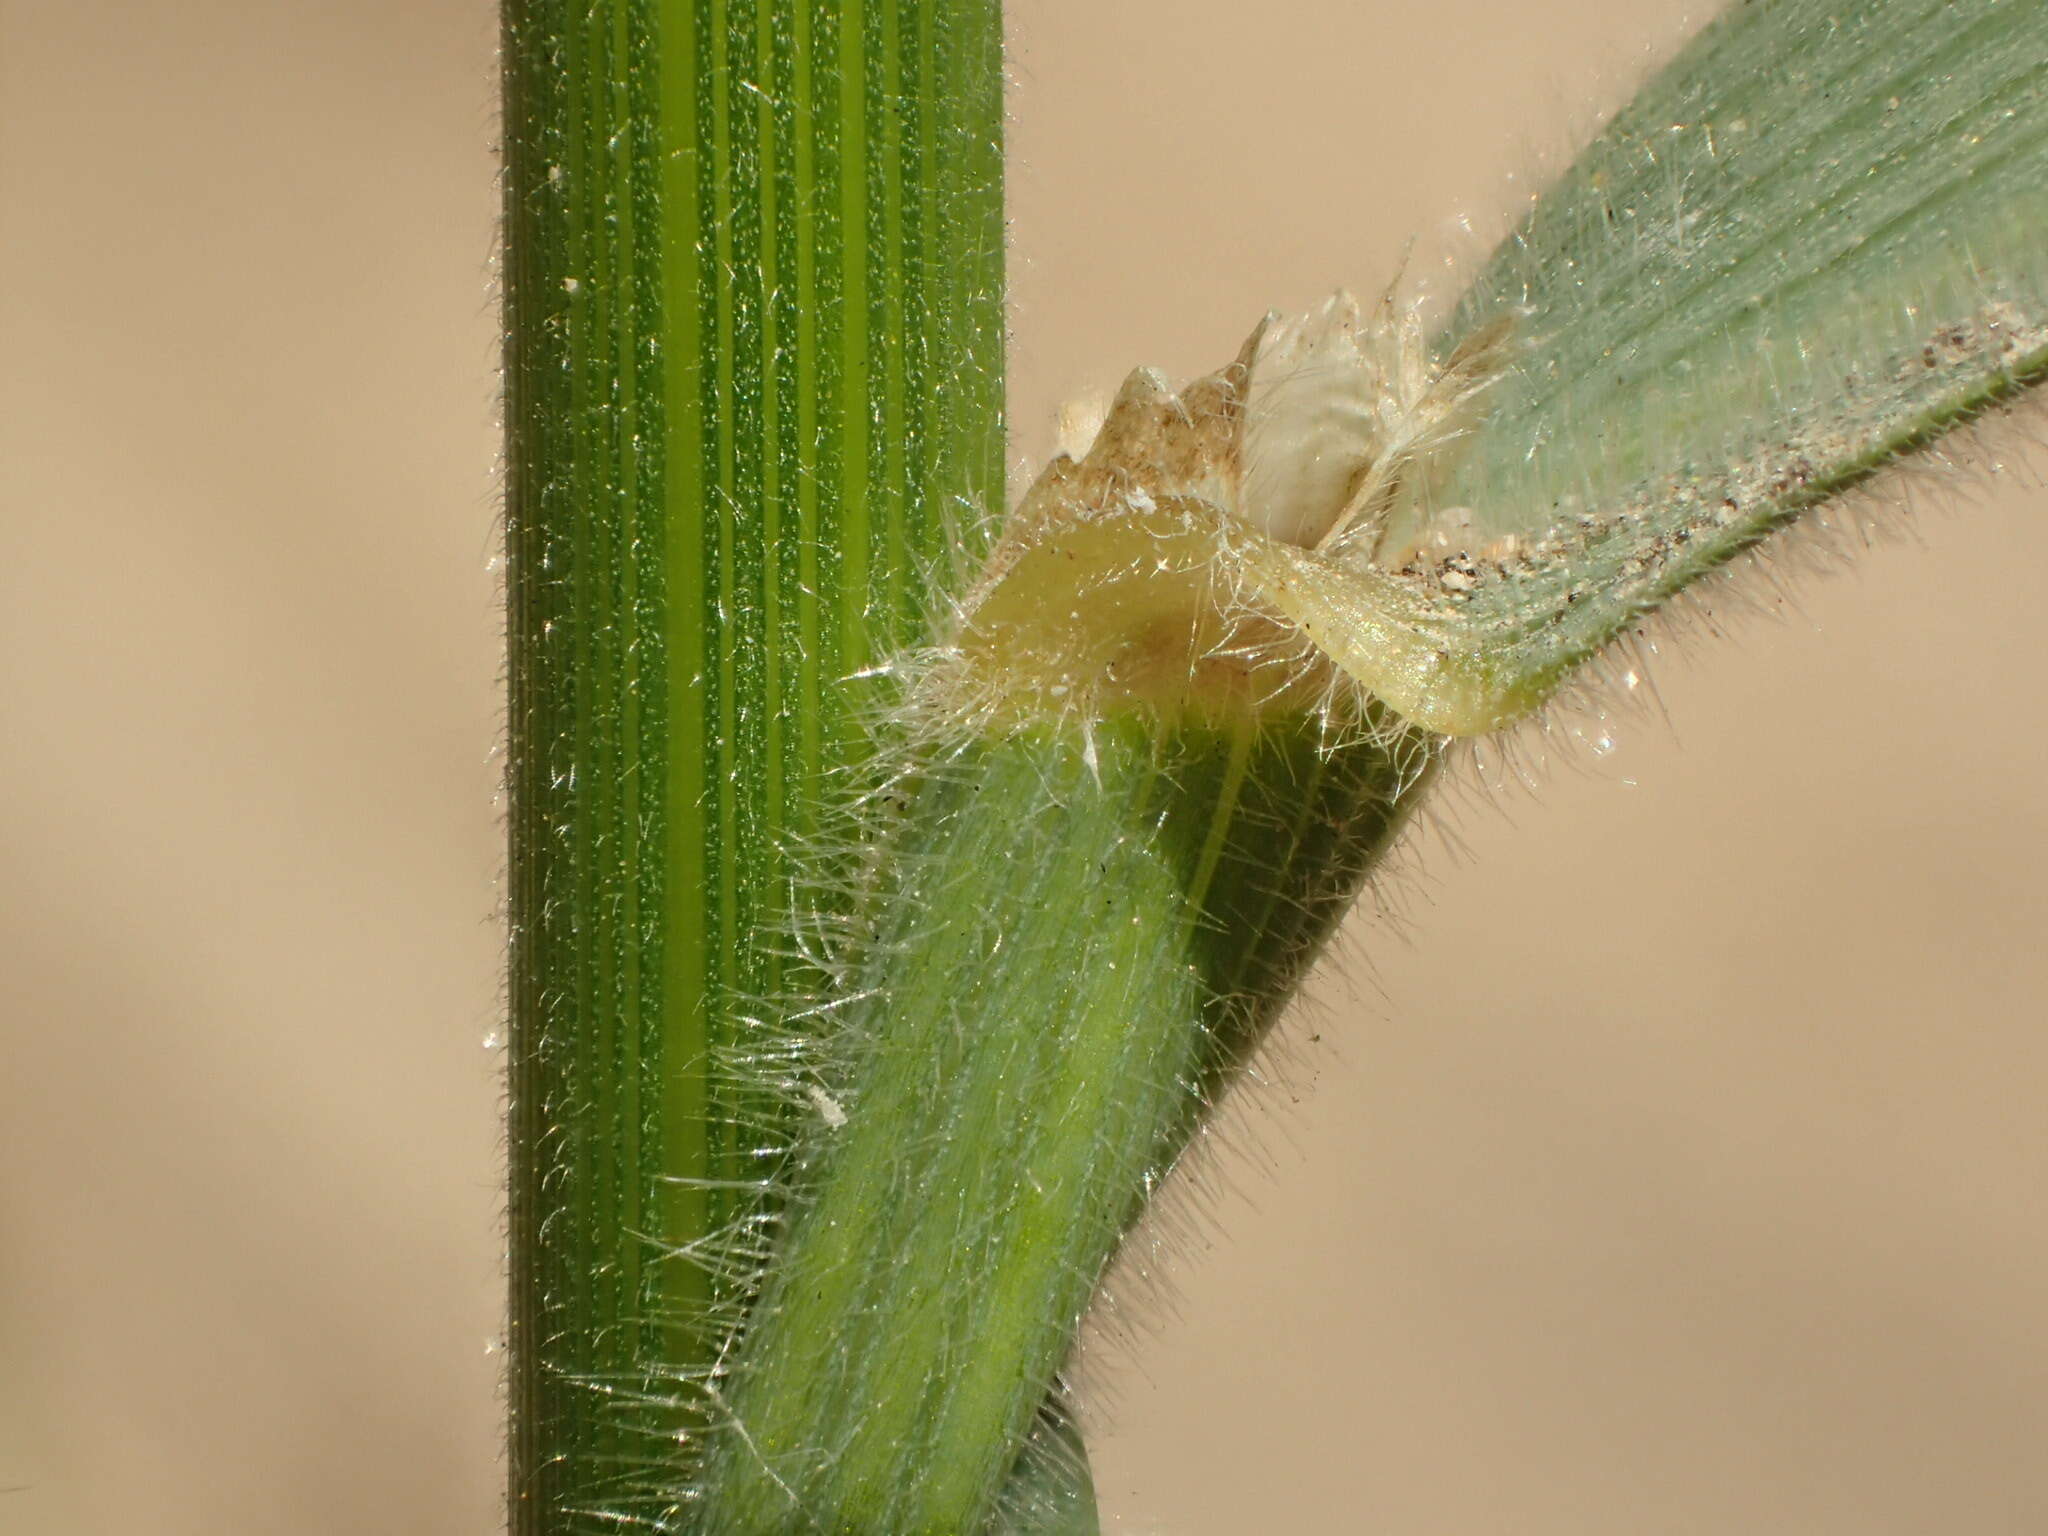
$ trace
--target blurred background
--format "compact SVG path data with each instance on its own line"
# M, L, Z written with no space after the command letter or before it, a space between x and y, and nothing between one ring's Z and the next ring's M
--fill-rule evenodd
M58 1536L489 1532L498 1526L499 1014L493 107L495 13L481 1L0 4L0 1010L0 1528ZM2043 734L2048 455L2005 429L1981 469L1938 486L1844 577L1749 575L1730 639L1682 623L1653 669L1663 710L1571 718L1522 744L1534 790L1469 767L1289 1028L1273 1083L1226 1122L1164 1227L1167 1275L1125 1275L1082 1366L1108 1529L1133 1533L2017 1533L2048 1529L2048 1063ZM1185 376L1224 361L1260 311L1381 286L1401 264L1439 286L1704 11L1655 0L1491 1L1013 0L1013 429L1020 472L1050 449L1056 404L1150 362Z

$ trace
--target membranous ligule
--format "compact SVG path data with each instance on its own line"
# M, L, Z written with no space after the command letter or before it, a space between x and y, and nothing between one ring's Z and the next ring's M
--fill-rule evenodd
M977 725L1049 718L1093 719L1135 705L1171 716L1222 717L1311 709L1357 717L1370 696L1425 728L1458 735L1495 728L1515 712L1489 685L1483 651L1462 638L1454 611L1375 558L1391 513L1428 494L1435 461L1453 450L1481 393L1502 369L1512 327L1489 326L1440 362L1430 357L1415 313L1385 300L1368 311L1344 294L1295 321L1261 320L1231 363L1175 392L1151 369L1132 373L1082 454L1056 457L1019 503L916 690L924 707Z

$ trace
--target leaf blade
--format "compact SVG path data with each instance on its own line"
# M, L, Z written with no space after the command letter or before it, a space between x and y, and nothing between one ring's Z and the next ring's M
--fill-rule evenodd
M1975 0L1937 7L1780 0L1736 8L1708 27L1618 115L1487 263L1445 328L1446 345L1507 309L1520 309L1531 342L1427 507L1388 531L1382 558L1415 574L1527 708L1635 619L1798 515L2023 391L2048 373L2048 9L2036 0Z

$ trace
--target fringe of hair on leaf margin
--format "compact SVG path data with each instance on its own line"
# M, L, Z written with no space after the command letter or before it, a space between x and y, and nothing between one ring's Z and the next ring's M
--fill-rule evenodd
M1913 538L1926 515L1951 511L2014 472L2048 486L2048 468L2033 468L2048 451L2048 405L2035 385L1990 401L1932 439L1902 448L1853 483L1812 503L1796 506L1749 530L1741 546L1678 590L1630 614L1615 636L1561 679L1539 709L1503 730L1455 742L1435 799L1499 807L1533 792L1556 770L1591 771L1614 750L1618 730L1672 725L1657 679L1671 662L1696 663L1705 647L1724 645L1761 621L1780 623L1801 618L1806 584L1855 570L1859 558L1873 549Z

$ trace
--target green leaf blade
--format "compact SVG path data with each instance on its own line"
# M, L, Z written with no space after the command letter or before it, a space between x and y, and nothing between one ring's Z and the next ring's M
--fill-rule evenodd
M1453 314L1447 341L1508 308L1521 309L1529 350L1489 399L1489 415L1424 512L1390 533L1387 549L1417 551L1413 569L1439 580L1445 554L1476 558L1476 578L1438 592L1524 711L1630 622L1807 508L1857 484L2048 374L2048 9L2037 0L1965 0L1941 5L1770 0L1733 9L1706 29L1621 112L1498 250ZM1433 543L1429 521L1465 508Z

